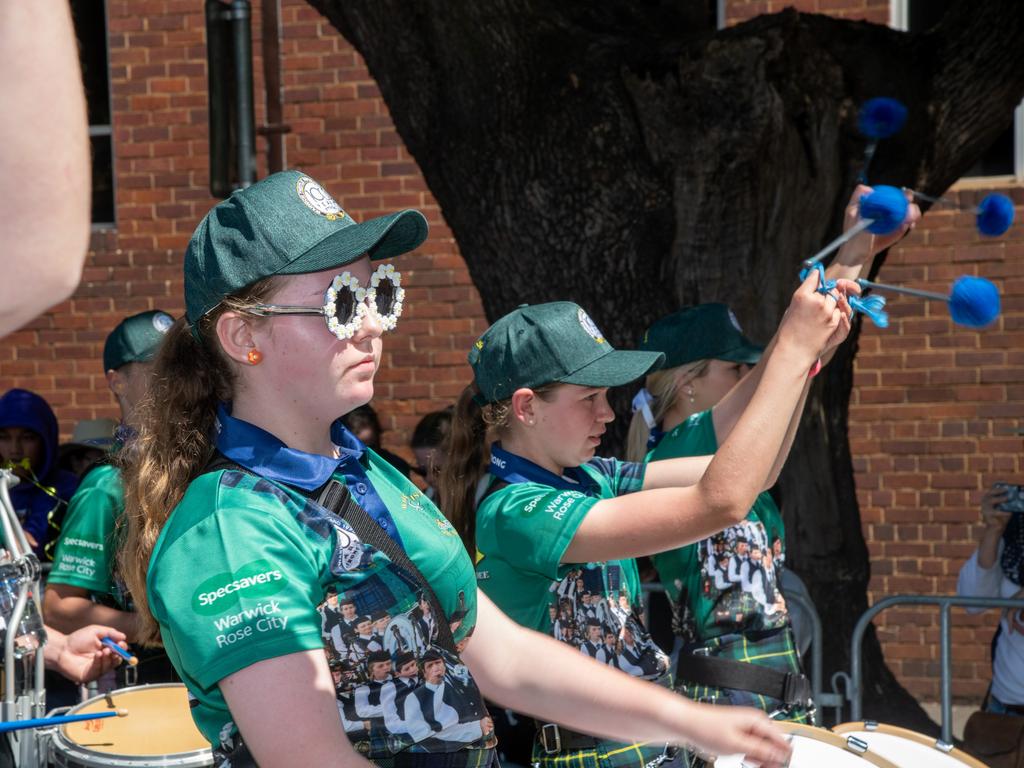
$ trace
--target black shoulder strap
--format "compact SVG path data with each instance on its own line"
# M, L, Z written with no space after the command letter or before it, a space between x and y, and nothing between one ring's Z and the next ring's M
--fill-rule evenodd
M433 589L408 555L353 498L345 485L331 478L316 500L325 508L347 522L364 542L385 554L392 562L412 575L422 590L435 617L439 643L446 650L453 654L458 655L454 640L447 618Z
M447 651L458 656L453 636L445 614L433 589L408 555L353 498L345 485L331 478L323 485L311 491L291 485L287 486L319 504L329 511L347 522L362 540L384 554L395 564L412 575L427 600L436 619L439 644ZM225 470L239 471L257 477L261 476L216 451L203 469L201 474Z

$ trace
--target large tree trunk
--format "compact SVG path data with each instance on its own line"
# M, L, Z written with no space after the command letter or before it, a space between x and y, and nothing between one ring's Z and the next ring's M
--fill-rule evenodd
M693 22L707 2L653 2L498 0L464 3L447 0L311 0L362 53L454 234L491 320L522 303L571 298L588 309L613 343L630 347L651 321L685 304L728 301L754 336L769 337L795 288L798 263L839 231L843 207L860 169L864 143L855 130L857 106L874 95L896 96L909 106L910 119L900 136L881 143L869 179L939 193L966 171L1004 127L1024 92L1024 4L1014 0L960 1L934 31L914 36L879 26L787 11L715 33ZM808 583L825 625L825 675L848 667L852 625L866 607L869 561L860 525L847 437L847 417L856 334L814 387L800 433L781 482L792 564ZM921 730L933 725L887 670L873 634L866 643L866 714ZM621 446L623 419L609 449Z

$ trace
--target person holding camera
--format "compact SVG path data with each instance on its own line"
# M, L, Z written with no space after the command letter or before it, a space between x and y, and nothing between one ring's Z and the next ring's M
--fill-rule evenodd
M956 593L963 596L1012 598L1024 596L1024 514L1024 502L1019 484L995 483L983 496L981 509L984 526L978 548L960 569ZM984 708L987 712L1024 716L1024 609L1005 609L993 640L992 681ZM985 609L977 608L967 610L975 614Z

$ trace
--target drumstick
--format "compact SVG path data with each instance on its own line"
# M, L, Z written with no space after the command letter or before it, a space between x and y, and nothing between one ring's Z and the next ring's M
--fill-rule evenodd
M14 721L0 722L0 734L12 731L19 730L53 726L82 721L113 717L123 717L129 714L125 708L97 713L89 714L67 715Z
M894 292L926 299L945 301L951 317L955 323L968 327L981 328L993 323L1002 310L998 289L992 282L984 278L965 275L957 279L953 284L948 295L929 291L872 282L865 279L857 279L858 284L863 288L871 288Z
M138 658L119 646L114 640L109 637L105 637L100 641L119 655L132 666L136 666L138 663Z

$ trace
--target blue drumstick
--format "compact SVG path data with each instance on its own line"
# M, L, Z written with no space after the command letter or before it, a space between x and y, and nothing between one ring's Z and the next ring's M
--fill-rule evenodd
M119 646L114 640L109 637L104 637L101 642L122 657L129 665L134 666L138 664L138 658Z
M70 723L89 720L113 717L123 717L129 713L124 708L89 714L67 715L14 721L0 722L0 733L4 733L17 730L54 726Z

